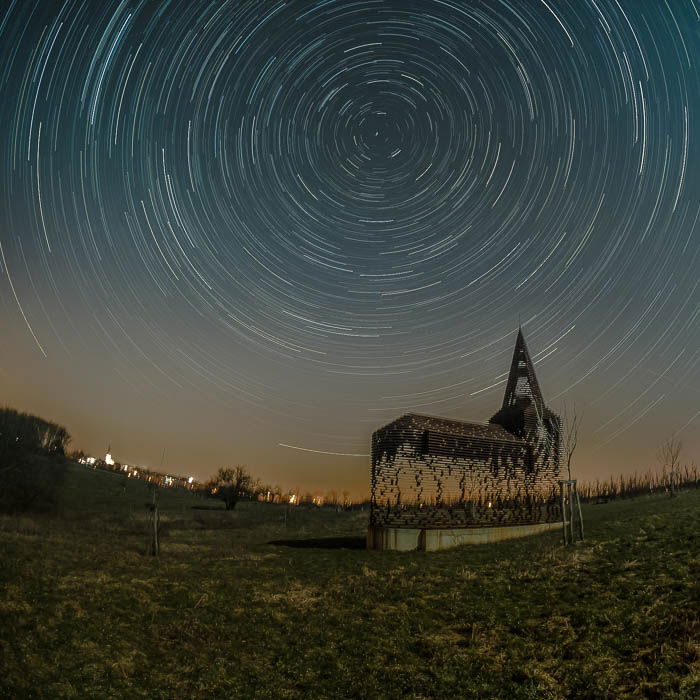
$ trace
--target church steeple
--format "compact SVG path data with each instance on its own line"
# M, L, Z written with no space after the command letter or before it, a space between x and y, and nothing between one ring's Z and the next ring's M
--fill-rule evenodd
M539 415L544 411L545 405L523 334L521 328L519 328L509 375L503 402L502 409L506 409L524 401L532 401L535 405Z

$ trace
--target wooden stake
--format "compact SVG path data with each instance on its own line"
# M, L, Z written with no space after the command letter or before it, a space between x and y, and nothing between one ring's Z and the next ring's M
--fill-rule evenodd
M159 552L159 514L157 505L153 505L153 510L152 516L153 522L153 535L152 552L153 556L158 556Z
M149 554L153 556L158 556L159 552L159 516L158 507L156 501L156 487L155 483L150 483L149 486L151 489L151 503L147 505L150 520L149 523Z
M579 517L579 523L580 535L582 542L584 539L584 531L582 513L579 495L576 489L576 497L578 509Z
M574 532L574 519L573 498L573 494L572 483L570 480L567 485L569 506L569 511L570 543L573 545L575 541Z
M567 543L567 539L566 516L566 511L564 491L564 482L560 482L560 486L561 508L562 512L563 532L563 542L565 546Z

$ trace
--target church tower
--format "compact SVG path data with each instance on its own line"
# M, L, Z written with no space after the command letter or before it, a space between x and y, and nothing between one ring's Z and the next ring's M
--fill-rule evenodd
M533 402L540 413L544 411L545 405L523 334L521 329L519 329L502 407L504 409L526 403Z
M490 419L490 423L499 425L512 434L528 442L532 449L533 468L550 470L559 472L561 447L561 419L552 411L546 407L529 352L521 328L519 328L505 392L501 409Z

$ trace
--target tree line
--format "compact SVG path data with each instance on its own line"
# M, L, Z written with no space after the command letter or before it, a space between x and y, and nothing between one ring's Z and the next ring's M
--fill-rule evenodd
M6 448L13 447L34 454L59 455L63 456L66 448L71 439L65 427L36 416L6 407L0 409L0 445Z
M700 471L695 461L681 464L682 443L676 436L665 440L660 446L656 454L661 470L650 470L641 474L622 475L602 480L579 482L577 489L582 500L589 502L601 502L622 498L631 498L644 495L665 494L672 496L678 491L693 488L700 488Z
M347 507L351 505L350 493L344 490L340 496L333 490L327 492L324 496L315 495L310 492L301 493L297 492L284 492L281 487L266 484L253 477L244 464L233 467L220 468L216 474L204 484L204 488L206 493L215 498L223 500L227 510L233 510L240 500L252 500L276 503L289 503L295 505L328 505L340 507Z
M14 512L32 509L45 509L51 506L65 472L65 450L71 439L65 427L36 416L6 407L0 409L0 494L0 512Z

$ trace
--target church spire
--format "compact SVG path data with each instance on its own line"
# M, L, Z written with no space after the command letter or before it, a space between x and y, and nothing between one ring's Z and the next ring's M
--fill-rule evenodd
M523 399L533 401L539 414L543 412L545 407L544 402L534 369L521 328L520 326L517 338L502 407L504 409L515 405Z

